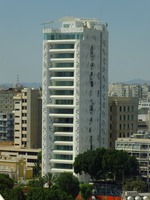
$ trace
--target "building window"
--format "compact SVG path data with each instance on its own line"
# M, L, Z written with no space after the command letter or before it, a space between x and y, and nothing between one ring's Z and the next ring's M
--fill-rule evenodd
M27 106L21 106L23 107L21 108L26 110L27 108Z
M27 115L27 113L22 113L22 117L26 117Z
M93 105L90 106L90 111L93 111Z
M110 111L112 111L112 106L110 106Z
M132 113L134 110L134 106L132 106Z
M22 131L26 131L28 129L26 127L22 127Z
M124 119L125 121L126 117L124 114Z
M124 113L126 111L126 107L124 105Z
M112 124L110 124L110 131L112 128Z
M21 103L16 101L15 104L19 104Z
M120 124L120 129L122 129L122 124Z
M22 103L26 103L27 101L27 99L22 99Z

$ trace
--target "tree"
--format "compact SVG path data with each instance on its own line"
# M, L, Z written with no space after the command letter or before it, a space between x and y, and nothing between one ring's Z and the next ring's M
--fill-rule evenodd
M123 189L127 191L133 191L142 192L146 192L147 188L146 182L145 182L140 179L130 179L126 180L123 186Z
M1 192L1 193L5 200L11 200L9 199L14 200L25 200L26 199L24 193L23 194L23 189L20 187L15 187L17 188L10 189L6 189Z
M126 179L132 176L132 177L136 177L139 173L139 165L137 160L135 157L131 156L126 152L121 150L107 150L104 155L103 159L103 163L102 165L107 175L110 171L113 175L114 173L114 179L117 180L115 181L120 180L120 176L122 179L121 181L123 181L123 179Z
M83 184L81 184L80 187L81 196L82 196L84 200L88 200L89 198L92 194L93 185L92 185L85 183Z
M73 200L73 197L70 195L69 195L63 191L62 191L59 189L53 190L55 189L49 189L51 190L48 189L46 190L45 191L45 200Z
M79 182L77 178L78 177L75 177L72 173L64 172L65 173L61 173L57 178L57 181L56 182L60 189L65 192L69 195L70 195L74 198L78 195L79 191Z
M74 169L75 173L80 174L84 173L90 175L93 181L102 179L105 180L111 173L111 178L114 180L119 180L122 176L122 180L131 176L137 176L139 172L139 167L138 162L135 157L130 156L127 152L123 151L115 150L109 150L102 148L94 150L89 150L83 153L78 155L75 159L74 165Z
M32 188L28 191L26 200L41 200L45 199L45 195L44 190L43 188L39 188L38 186L38 188L34 187Z
M14 185L14 183L12 179L10 178L8 174L0 174L0 190L8 189L12 189Z
M49 172L50 173L45 174L45 176L43 176L44 183L47 183L49 188L53 185L56 180L56 175L53 174Z
M99 149L101 148L94 150L89 150L83 153L78 155L75 159L74 166L74 170L77 175L79 172L80 176L83 172L86 174L90 175L92 180L97 180L104 176L104 172L102 164L103 157L106 151L107 150L103 148Z
M28 185L31 187L39 187L43 188L44 184L44 181L42 177L38 178L40 179L34 179L29 181Z
M27 196L26 200L44 200L42 199L47 200L73 200L73 198L69 195L68 195L63 191L62 191L59 189L53 190L55 189L51 189L35 188L31 188L27 194Z

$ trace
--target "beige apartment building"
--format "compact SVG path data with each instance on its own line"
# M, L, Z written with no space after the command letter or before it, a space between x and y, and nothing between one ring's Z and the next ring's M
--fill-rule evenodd
M109 147L113 149L115 148L115 142L117 138L128 137L130 137L132 134L137 132L138 114L138 99L133 97L109 97L108 102L109 100L109 109L108 113L109 118L108 120L109 128L108 126L109 140Z
M20 93L16 94L13 99L14 99L14 145L15 147L24 148L40 148L41 146L41 122L42 110L41 106L42 106L41 96L41 92L39 89L35 89L23 88Z

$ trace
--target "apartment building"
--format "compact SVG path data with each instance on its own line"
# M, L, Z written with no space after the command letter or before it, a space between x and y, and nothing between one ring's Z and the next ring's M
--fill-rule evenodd
M136 97L140 100L149 101L150 99L150 87L149 85L145 83L146 84L133 84L117 83L112 83L114 84L109 84L109 90L108 95L110 96L127 97Z
M14 120L13 109L14 111L13 96L17 94L19 90L19 88L1 88L0 91L0 141L3 140L13 140L14 136L14 124L13 122Z
M0 89L0 113L5 113L3 114L12 113L13 109L14 111L13 97L18 93L19 89L20 88L7 88L3 89Z
M56 24L55 22L44 24L43 59L43 76L42 87L43 91L42 98L43 107L42 130L42 157L43 161L42 165L43 173L44 174L50 171L53 173L68 171L73 173L73 163L75 158L78 154L90 149L94 149L98 147L108 147L108 62L108 34L107 27L98 20L96 19L83 19L72 17L65 17L57 21L61 24Z
M21 90L21 92L16 94L13 99L14 99L14 145L15 147L24 148L37 148L41 147L41 124L42 110L41 91L38 89L33 89L25 88Z
M110 97L108 98L109 112L108 110L109 116L108 124L109 142L109 148L115 148L115 142L117 138L123 138L121 137L127 138L125 137L130 137L132 134L137 132L138 116L138 100L137 98L129 97Z
M14 138L14 120L13 113L0 113L0 141L3 140L13 140Z
M139 163L140 171L140 173L142 177L146 182L147 180L148 187L150 184L150 133L148 132L139 131L138 133L132 135L132 137L124 138L118 138L116 141L115 148L118 150L122 150L126 151L131 155L136 157Z

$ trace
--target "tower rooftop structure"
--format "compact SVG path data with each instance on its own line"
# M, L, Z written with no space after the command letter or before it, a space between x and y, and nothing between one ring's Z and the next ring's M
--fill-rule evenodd
M67 31L68 32L83 32L85 28L86 29L90 29L101 30L106 26L103 26L102 22L98 19L94 18L79 18L66 16L66 17L61 18L55 21L51 21L43 23L42 25L44 26L43 33L45 33L52 32L50 33L60 32L62 33Z

